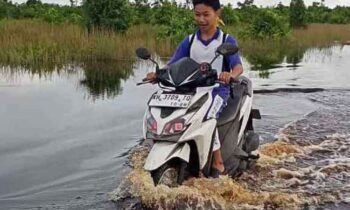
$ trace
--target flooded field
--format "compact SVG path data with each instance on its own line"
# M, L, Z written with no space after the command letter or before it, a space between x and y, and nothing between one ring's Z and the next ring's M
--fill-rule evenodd
M122 207L145 208L181 208L190 207L196 209L316 209L319 205L332 209L349 209L350 187L350 121L350 78L349 67L350 47L338 47L322 50L311 49L305 52L303 57L297 65L292 65L286 60L267 71L253 70L255 65L245 62L246 75L254 81L255 94L254 107L260 109L263 119L256 122L255 126L262 138L263 145L259 150L261 157L256 167L234 180L224 176L217 180L204 178L188 180L183 186L172 189L162 186L154 187L150 175L142 170L142 164L148 148L139 146L142 128L142 117L148 98L157 87L153 86L136 87L136 83L140 81L152 66L145 62L129 63L90 64L68 66L49 72L4 67L0 72L0 209L114 209ZM115 71L119 66L124 71Z

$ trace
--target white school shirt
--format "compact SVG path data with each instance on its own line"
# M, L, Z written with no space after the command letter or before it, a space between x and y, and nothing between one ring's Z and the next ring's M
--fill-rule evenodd
M205 62L210 63L215 56L215 52L218 47L223 43L223 37L224 33L220 30L220 34L219 34L218 38L211 40L211 41L207 46L203 44L197 36L197 33L194 34L195 38L194 36L193 42L191 46L190 53L190 58L191 58L199 64ZM213 62L212 67L212 69L216 69L219 74L222 70L223 62L223 56L221 55ZM191 39L193 35L189 36L190 41Z

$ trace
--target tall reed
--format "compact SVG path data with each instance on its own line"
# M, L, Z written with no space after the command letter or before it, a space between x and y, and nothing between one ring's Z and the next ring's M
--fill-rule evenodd
M309 48L319 48L328 47L336 43L340 43L345 42L350 40L350 25L334 24L312 24L307 27L302 29L294 29L287 37L278 39L260 39L248 38L240 37L239 28L241 26L229 26L224 29L234 35L235 35L244 54L249 55L255 51L259 51L263 52L278 48L279 49L286 49Z
M96 61L130 59L135 58L134 52L136 48L142 46L153 50L153 52L166 57L170 57L176 46L172 45L170 40L158 40L156 36L158 28L150 25L141 25L133 26L123 34L107 31L92 30L90 34L83 28L77 25L71 24L63 24L59 25L51 24L38 20L2 20L0 23L0 64L14 66L33 66L48 65L53 67L75 62L82 63L89 61ZM247 39L240 37L238 32L239 26L229 26L224 29L235 36L238 40L243 56L247 57L249 62L258 62L275 63L280 61L287 55L297 55L304 52L308 48L320 47L319 48L330 46L336 41L343 42L350 39L350 25L313 24L304 29L293 30L288 37L281 39L264 39L266 40Z
M266 70L273 67L274 65L282 63L285 58L288 63L296 64L300 62L305 52L309 49L324 49L336 44L340 44L350 39L350 25L322 24L311 24L306 28L293 30L287 37L274 39L259 39L240 37L239 26L230 26L225 28L229 33L235 35L238 41L241 50L241 54L252 64L254 70Z
M90 33L80 26L71 24L54 25L38 20L5 20L0 23L0 63L8 65L30 65L42 63L53 63L82 62L93 60L108 60L131 59L135 57L134 54L136 48L141 46L154 49L156 53L163 55L169 55L173 49L169 41L165 40L160 41L156 39L156 28L152 26L146 25L132 26L126 33L122 34L106 31L102 31L94 30Z

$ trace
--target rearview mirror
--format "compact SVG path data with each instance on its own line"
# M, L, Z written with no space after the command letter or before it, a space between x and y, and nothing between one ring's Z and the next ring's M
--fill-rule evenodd
M225 55L224 56L236 54L239 50L239 48L237 46L230 43L225 43L221 44L217 49L216 52L221 55Z
M150 59L151 57L151 55L149 51L145 48L140 48L136 49L136 55L140 58L146 60Z

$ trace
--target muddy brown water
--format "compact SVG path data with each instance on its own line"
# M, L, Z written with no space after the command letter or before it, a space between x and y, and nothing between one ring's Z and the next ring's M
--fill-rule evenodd
M311 49L306 52L298 65L290 65L286 60L269 70L269 77L261 77L260 71L251 71L253 64L244 61L247 76L253 80L255 91L254 107L260 109L264 119L255 122L255 127L265 145L260 152L266 155L255 170L249 171L237 180L232 180L224 177L217 180L200 179L190 180L182 188L170 189L163 187L156 188L150 184L149 176L141 169L142 157L134 161L139 161L136 172L129 165L130 151L137 151L142 129L142 117L148 98L157 87L149 85L135 87L152 65L144 62L83 65L68 66L63 69L47 72L40 72L28 69L3 67L0 72L0 209L116 209L115 203L110 200L117 200L128 189L118 188L126 176L130 178L128 184L138 183L140 188L134 188L132 194L136 199L122 202L126 206L130 205L154 208L160 207L177 208L189 207L216 208L243 209L276 208L315 209L326 206L331 209L348 209L350 182L350 156L349 152L350 140L349 108L350 100L350 46L343 46L321 50ZM119 66L126 70L117 74L113 69ZM149 196L142 196L144 192L156 192ZM173 196L181 196L176 203Z

